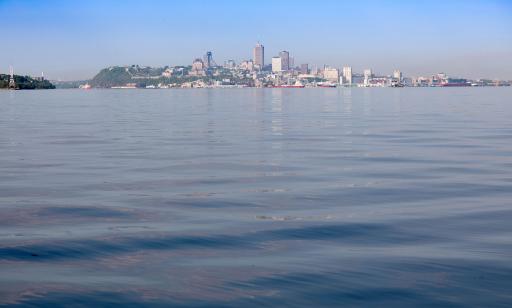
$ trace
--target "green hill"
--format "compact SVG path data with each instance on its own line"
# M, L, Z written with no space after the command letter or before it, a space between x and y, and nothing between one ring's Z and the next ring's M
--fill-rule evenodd
M123 67L115 66L103 69L90 81L90 86L101 88L109 88L115 86L122 86L131 83L139 84L140 83L144 83L148 80L160 79L162 73L166 68L141 67L137 65Z
M22 90L37 89L55 89L55 87L50 81L46 80L42 80L31 78L33 77L25 76L14 75L14 79L16 84L16 89ZM0 74L0 89L4 89L8 88L9 84L9 80L10 76L6 74Z

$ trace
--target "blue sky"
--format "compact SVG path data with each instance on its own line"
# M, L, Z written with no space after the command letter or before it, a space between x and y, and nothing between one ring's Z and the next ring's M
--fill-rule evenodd
M0 0L0 19L4 28L0 53L0 71L5 72L12 63L18 73L38 75L43 70L48 78L65 80L90 78L100 69L106 66L136 64L157 66L187 64L207 50L212 50L216 61L220 63L227 59L241 60L251 58L252 47L259 40L265 45L267 61L281 50L289 50L297 64L308 63L313 66L333 65L338 66L351 65L357 72L369 67L380 73L390 73L395 68L399 68L407 75L431 74L442 71L459 76L512 79L512 1L495 0L365 1L342 1L328 0L318 1L282 0L236 1L220 0L170 1L92 0L88 1L38 0Z

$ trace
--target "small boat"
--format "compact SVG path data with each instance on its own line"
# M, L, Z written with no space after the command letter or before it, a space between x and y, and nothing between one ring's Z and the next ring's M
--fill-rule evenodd
M326 88L336 88L337 86L336 84L330 83L326 83L320 82L322 83L318 83L317 86L317 87Z
M277 86L274 86L274 88L305 88L305 86L303 85L299 86L301 85L281 85Z
M274 86L276 88L305 88L305 85L300 82L301 81L296 81L295 84L291 85L290 84Z

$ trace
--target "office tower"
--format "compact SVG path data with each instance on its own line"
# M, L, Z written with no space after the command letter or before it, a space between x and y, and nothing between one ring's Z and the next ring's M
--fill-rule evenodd
M402 81L402 74L400 70L394 70L393 74L393 78L399 81Z
M261 70L263 68L265 64L264 61L264 46L259 43L254 47L253 52L253 61L254 65L259 66Z
M294 57L289 57L289 69L292 70L295 68Z
M288 51L281 51L279 54L279 55L281 59L281 69L284 71L288 71L290 68L289 64L290 64L289 58L290 59Z
M301 74L308 74L309 72L308 64L301 64L301 71L300 69Z
M273 57L272 60L272 71L275 72L281 72L283 70L282 59L281 57Z
M203 59L203 63L206 68L210 68L214 66L215 66L212 53L211 51L208 51L205 55Z
M347 85L352 85L352 67L343 67L343 83Z

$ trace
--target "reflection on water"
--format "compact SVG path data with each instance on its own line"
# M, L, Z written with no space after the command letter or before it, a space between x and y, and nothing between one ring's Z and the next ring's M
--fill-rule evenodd
M398 306L511 306L512 274L512 234L510 201L512 197L511 88L446 89L339 89L254 89L54 91L0 92L0 301L0 305L47 306L63 305L102 306L120 305L201 306Z

